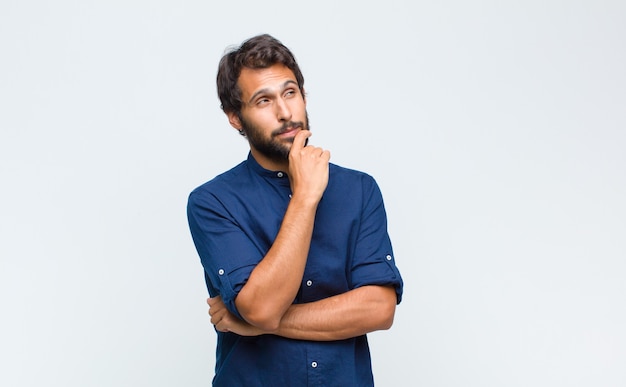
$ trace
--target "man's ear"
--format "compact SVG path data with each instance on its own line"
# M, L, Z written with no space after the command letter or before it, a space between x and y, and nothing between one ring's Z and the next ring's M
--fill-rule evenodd
M307 100L306 95L306 91L304 87L302 89L303 100L306 107Z
M227 114L230 125L237 130L240 131L243 127L239 118L239 117L236 112L229 112L225 114Z

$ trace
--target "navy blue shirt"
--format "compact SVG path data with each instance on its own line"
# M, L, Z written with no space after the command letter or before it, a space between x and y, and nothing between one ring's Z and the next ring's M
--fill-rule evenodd
M187 210L191 233L204 269L206 282L211 298L220 294L228 310L241 318L235 304L235 298L246 282L255 266L261 261L273 243L278 232L291 196L289 179L285 172L265 170L249 153L247 160L194 190L190 195ZM401 300L403 283L396 264L387 230L386 216L382 196L374 179L367 174L330 164L328 185L318 206L310 249L301 285L294 303L308 303L343 293L365 285L388 285L396 288L398 304ZM213 386L373 386L369 348L365 335L345 340L320 342L289 339L270 334L252 337L244 337L231 333L218 332L215 374Z

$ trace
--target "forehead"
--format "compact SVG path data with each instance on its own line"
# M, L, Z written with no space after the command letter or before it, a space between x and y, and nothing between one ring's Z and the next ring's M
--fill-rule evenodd
M259 69L243 68L238 79L238 85L244 101L252 95L260 90L267 89L268 92L281 90L287 81L293 81L297 86L297 81L293 72L287 67L281 64L276 64L267 68Z

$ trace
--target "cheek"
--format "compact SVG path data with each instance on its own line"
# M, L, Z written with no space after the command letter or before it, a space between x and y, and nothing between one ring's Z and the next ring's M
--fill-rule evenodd
M294 103L291 108L292 113L297 116L302 117L305 115L306 109L306 105L302 102L304 101L298 101L298 103Z
M255 126L262 129L273 126L275 119L269 110L270 109L266 109L269 111L261 111L249 116L249 122Z

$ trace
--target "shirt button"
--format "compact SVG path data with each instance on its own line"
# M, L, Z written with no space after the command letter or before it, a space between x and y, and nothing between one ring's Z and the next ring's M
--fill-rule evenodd
M392 258L392 256L391 255L387 255L386 258L389 262Z
M311 280L307 280L306 285L310 287L312 285L312 281Z
M284 176L283 172L278 172L277 175L280 179L281 178Z
M311 364L312 367L315 368L318 366L317 362L313 361Z
M222 269L219 269L218 272L219 275L222 275L226 272Z

